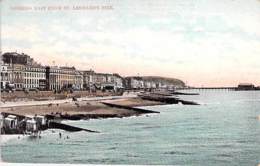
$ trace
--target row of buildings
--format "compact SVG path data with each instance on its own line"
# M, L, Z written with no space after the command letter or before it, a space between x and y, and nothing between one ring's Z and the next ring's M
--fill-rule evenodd
M2 60L1 65L1 89L5 89L11 86L16 89L28 89L51 90L61 90L65 88L72 88L76 90L86 90L107 89L111 90L126 89L133 89L156 88L165 88L174 87L174 85L165 84L160 82L145 81L140 77L130 77L122 78L119 74L99 73L95 72L92 70L78 70L74 67L70 67L46 66L41 65L36 62L29 56L25 54L19 54L15 52L8 52L1 55Z
M167 81L163 80L160 78L153 78L152 80L145 78L147 77L141 77L135 76L133 77L125 77L125 86L130 88L131 89L162 89L173 90L177 88L182 88L186 85L180 80L179 80L174 83Z

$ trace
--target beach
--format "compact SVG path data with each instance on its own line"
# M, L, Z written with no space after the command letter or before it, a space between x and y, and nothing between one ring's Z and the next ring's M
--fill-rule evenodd
M131 107L137 107L146 106L159 105L164 104L160 102L144 100L138 97L134 96L108 96L106 97L93 97L77 98L75 102L71 98L59 100L35 101L19 102L13 102L6 103L1 105L1 112L3 112L21 115L27 116L42 115L60 115L73 116L78 115L90 118L120 117L124 117L142 114L133 110L120 108L111 107L104 104L101 102L111 103Z

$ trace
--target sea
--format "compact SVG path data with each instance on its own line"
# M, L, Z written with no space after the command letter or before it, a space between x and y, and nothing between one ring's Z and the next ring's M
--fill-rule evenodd
M219 166L224 165L260 165L260 91L239 91L217 90L197 90L192 92L197 92L201 95L187 96L179 96L180 98L200 103L200 105L169 105L142 107L144 108L161 112L158 114L148 114L130 117L74 121L63 121L63 123L98 131L101 133L75 132L73 133L60 130L48 130L41 133L41 138L35 139L25 136L15 137L9 141L1 142L1 158L3 162L18 163L46 163L87 164L107 164L111 165L116 164L139 165L215 165ZM58 133L62 134L61 139Z

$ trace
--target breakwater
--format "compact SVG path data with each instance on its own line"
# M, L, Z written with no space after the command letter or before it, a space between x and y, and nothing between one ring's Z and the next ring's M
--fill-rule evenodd
M114 104L113 103L101 102L104 104L111 107L120 108L130 110L132 110L138 113L161 113L157 111L148 110L139 108L126 106L122 105Z
M167 96L157 95L153 95L139 94L141 95L137 95L144 100L158 101L163 103L170 104L178 104L180 103L186 105L200 105L197 103L192 101L188 101L177 98L179 97Z

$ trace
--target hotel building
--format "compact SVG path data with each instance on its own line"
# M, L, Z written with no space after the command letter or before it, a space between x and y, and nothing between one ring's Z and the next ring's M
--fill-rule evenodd
M46 67L46 85L47 90L61 90L65 88L71 88L75 89L80 90L83 88L83 74L79 71L76 70L75 67L61 67L53 66L51 67Z
M39 66L38 67L32 66L25 66L24 69L24 85L23 87L27 89L35 89L35 88L43 90L45 88L46 76L46 71L45 67Z

